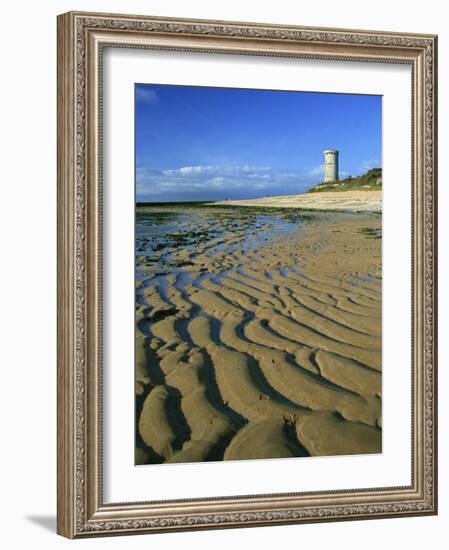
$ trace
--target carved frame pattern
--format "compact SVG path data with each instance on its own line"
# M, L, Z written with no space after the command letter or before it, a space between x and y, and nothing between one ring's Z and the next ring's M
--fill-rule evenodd
M436 36L294 27L212 21L177 20L162 18L70 12L58 17L58 520L58 533L71 538L99 535L292 523L432 514L437 513L436 414L436 71ZM412 431L413 435L412 464L413 478L411 487L382 488L279 495L258 495L150 503L102 504L101 383L101 92L101 53L104 46L149 48L236 54L342 59L363 62L407 63L412 66L413 126L413 273L414 303L412 315L414 322L413 346Z

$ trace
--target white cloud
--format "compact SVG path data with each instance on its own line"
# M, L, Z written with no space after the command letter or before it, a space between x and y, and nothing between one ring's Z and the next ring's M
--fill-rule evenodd
M263 174L252 173L245 176L249 179L270 179L270 175L265 173Z
M361 169L364 173L365 172L372 168L377 168L381 166L381 162L377 159L368 159L361 162Z
M215 172L221 168L217 166L208 166L198 165L196 166L188 166L182 167L176 170L171 171L172 175L178 173L182 175L195 174L199 174Z
M176 175L205 174L220 173L230 175L244 174L251 172L269 171L271 168L267 166L236 165L196 165L194 166L185 166L175 169L169 169L161 171L165 175L176 176Z
M311 177L315 177L320 178L318 177L323 177L324 173L324 164L319 164L321 165L316 166L309 170L308 175Z
M252 197L263 194L277 195L301 193L320 180L314 176L315 171L285 171L266 166L242 165L193 165L161 170L156 170L141 166L137 166L137 192L138 200L168 200L176 196L189 196L196 197L201 196L203 200L207 196L221 196L227 198L247 196Z
M156 103L158 101L158 97L156 91L150 88L141 87L141 86L136 88L136 101L140 103L147 104L147 105Z

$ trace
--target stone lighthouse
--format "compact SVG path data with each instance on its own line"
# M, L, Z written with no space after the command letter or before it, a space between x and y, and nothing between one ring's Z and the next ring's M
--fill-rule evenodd
M337 181L338 179L338 162L339 152L336 150L325 150L324 153L324 182Z

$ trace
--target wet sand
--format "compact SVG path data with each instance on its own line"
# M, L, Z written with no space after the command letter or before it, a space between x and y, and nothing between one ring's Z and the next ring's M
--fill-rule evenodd
M382 415L381 332L381 216L370 213L319 213L306 216L251 213L244 214L238 209L197 208L166 213L154 224L155 208L142 209L153 235L146 236L145 225L139 234L136 268L136 464L374 453L381 452ZM166 238L173 218L178 224L174 237ZM186 232L179 223L185 216L184 226L192 229L191 219L195 219L194 231ZM164 239L153 237L158 226Z

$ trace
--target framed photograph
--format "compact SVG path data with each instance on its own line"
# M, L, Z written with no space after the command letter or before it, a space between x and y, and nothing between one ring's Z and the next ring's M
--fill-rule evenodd
M71 12L58 16L58 533L69 538L437 514L436 365L436 271L437 37L430 35Z

